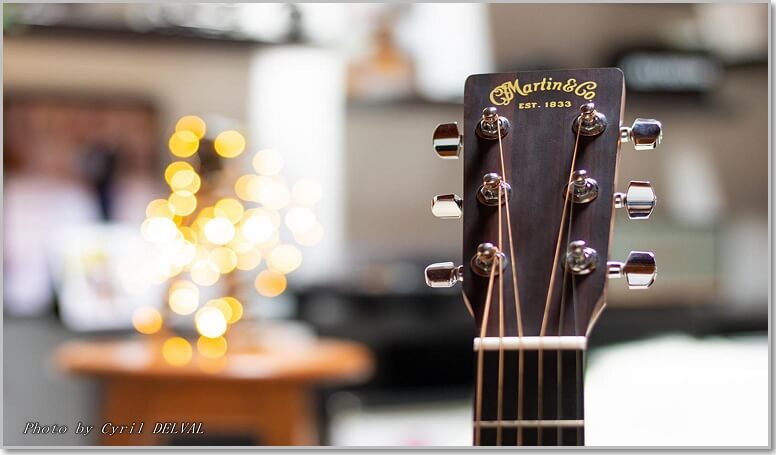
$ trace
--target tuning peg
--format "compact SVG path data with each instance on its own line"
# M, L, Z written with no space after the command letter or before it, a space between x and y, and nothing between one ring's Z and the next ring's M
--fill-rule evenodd
M656 204L656 196L650 182L646 181L631 181L628 186L627 193L614 193L614 202L615 208L626 208L629 219L647 219L651 214Z
M434 196L432 203L432 208L431 210L433 215L441 219L457 219L462 217L462 206L463 202L462 198L455 194L446 194L444 195L440 195Z
M662 124L658 121L654 119L649 119L637 118L631 127L622 127L620 131L621 143L632 142L636 150L649 150L654 149L662 142Z
M444 123L437 126L433 134L433 147L438 156L443 159L458 159L463 147L462 135L460 134L457 123Z
M629 289L647 289L654 283L657 272L657 268L654 254L650 252L632 251L629 255L625 262L609 261L607 264L608 274L609 278L626 278Z
M453 262L445 262L441 263L434 263L425 268L425 278L427 286L434 288L448 288L459 282L463 282L463 265L455 266Z

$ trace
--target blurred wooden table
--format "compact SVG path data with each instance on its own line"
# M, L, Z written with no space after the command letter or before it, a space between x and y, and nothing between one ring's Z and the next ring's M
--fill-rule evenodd
M179 444L234 445L316 445L318 441L315 403L311 393L315 385L351 383L365 380L373 369L372 356L366 348L356 343L327 339L322 339L287 347L245 352L228 352L224 357L214 360L204 358L195 351L189 364L178 367L167 364L161 356L161 343L156 339L131 338L126 340L68 342L57 349L54 360L66 371L98 378L103 383L102 418L96 422L82 422L96 427L92 431L104 445L156 445ZM181 422L202 422L202 434L154 434L155 423L178 422L176 430L181 431ZM140 422L145 422L141 434L101 434L101 427L107 423L139 427Z

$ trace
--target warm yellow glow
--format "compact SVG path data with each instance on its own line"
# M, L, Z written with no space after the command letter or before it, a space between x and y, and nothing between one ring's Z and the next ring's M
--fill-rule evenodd
M178 314L185 315L193 313L199 305L199 290L195 284L185 280L179 280L171 285L170 290L168 303L172 311Z
M133 325L137 331L143 334L151 334L155 333L161 329L163 320L159 311L152 307L148 306L143 306L136 309L133 314L132 321Z
M255 246L258 249L266 256L269 252L272 249L280 243L280 239L279 232L276 231L270 239L264 242L256 243Z
M182 235L185 241L196 244L198 239L198 234L190 227L186 226L182 226L178 228Z
M169 218L173 218L173 213L168 200L164 199L154 199L147 205L145 213L148 218L158 217Z
M200 335L210 338L216 338L222 336L225 332L227 328L227 321L223 314L218 308L207 306L198 311L195 317L195 326Z
M284 163L281 155L277 152L273 150L263 150L256 153L252 160L252 164L257 173L261 175L276 175L282 170Z
M297 269L302 264L302 254L299 249L292 245L279 245L273 249L267 260L269 267L284 274L287 274Z
M242 218L244 213L244 209L241 203L235 199L229 198L224 198L217 202L214 207L214 216L226 218L234 224L238 223Z
M206 124L203 119L195 115L187 115L179 119L176 125L176 132L185 131L189 131L195 135L199 139L205 136L206 130Z
M202 219L206 221L215 217L214 210L214 208L210 206L201 209L199 213L197 215L197 220L201 220Z
M213 262L209 260L196 260L191 267L190 275L194 282L202 286L210 286L217 282L220 276L220 272L218 266Z
M157 244L173 241L179 233L175 224L171 219L163 217L153 217L145 220L141 226L141 234L144 239Z
M248 240L255 243L259 243L264 242L272 238L273 234L277 231L276 225L274 223L270 214L265 212L254 212L242 223L242 235Z
M304 207L296 207L289 210L286 214L285 223L289 230L295 233L300 233L307 232L314 228L317 223L316 217L314 213L310 208Z
M188 162L182 161L175 161L168 165L164 173L165 181L170 184L175 174L181 171L185 170L189 170L193 171L195 169Z
M183 366L190 362L192 355L192 348L188 341L180 337L171 337L164 342L162 349L163 358L170 364L174 366Z
M233 297L223 297L221 300L227 303L230 307L232 311L231 318L227 321L229 324L233 324L241 319L243 315L243 307L241 303L237 299Z
M199 190L201 185L201 178L194 170L185 169L177 172L173 175L169 183L171 189L175 192L187 192L193 194Z
M207 302L206 306L216 308L221 311L225 318L228 323L232 318L232 308L229 303L222 299L214 299Z
M254 185L254 180L258 178L258 176L252 174L248 174L239 177L236 181L234 185L235 194L241 199L247 201L253 201L251 194L251 190Z
M200 336L197 341L197 348L200 354L205 357L211 359L219 358L225 354L227 350L227 340L223 337L209 338L204 336Z
M286 277L281 273L269 270L264 270L257 275L255 282L255 287L258 293L266 297L274 297L280 295L286 290L287 283Z
M210 258L217 266L221 274L227 274L233 271L237 265L238 261L238 256L233 250L227 247L218 247L210 252Z
M174 214L181 216L186 216L192 214L196 208L197 204L196 196L189 192L184 191L180 192L174 192L169 196L168 201Z
M312 206L319 202L322 196L322 190L320 184L314 180L310 179L299 179L294 185L292 189L292 199L298 204L305 206Z
M217 217L210 220L205 224L204 229L205 236L209 242L218 245L224 245L230 242L234 238L235 232L235 228L229 219L222 217Z
M252 247L251 249L238 253L238 261L236 267L240 270L246 271L255 269L261 262L262 257L260 251Z
M219 133L215 140L214 145L217 154L226 158L232 158L238 156L244 151L246 143L244 137L238 132L234 130L229 130Z
M184 158L192 156L193 154L197 152L199 145L199 141L196 135L189 131L180 131L173 133L169 140L168 145L172 154L178 157Z
M320 223L316 223L316 225L310 230L306 232L300 233L294 233L294 238L300 245L305 246L312 246L318 244L322 240L324 233L323 227Z

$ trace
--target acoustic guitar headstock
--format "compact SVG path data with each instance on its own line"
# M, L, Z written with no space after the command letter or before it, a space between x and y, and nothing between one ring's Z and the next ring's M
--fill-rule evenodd
M463 218L463 265L448 263L431 264L426 270L426 281L430 287L448 287L462 280L465 302L484 336L534 337L539 336L586 336L605 303L607 278L623 277L631 289L647 289L656 279L656 265L653 253L634 251L622 262L608 261L615 208L623 208L632 220L648 219L657 199L648 181L634 181L622 192L615 192L620 143L632 142L637 150L656 149L663 137L660 121L639 118L629 127L623 127L624 77L618 68L605 68L473 75L466 80L463 131L455 124L441 124L434 133L433 145L440 158L453 159L464 153L464 195L436 195L431 211L440 218Z

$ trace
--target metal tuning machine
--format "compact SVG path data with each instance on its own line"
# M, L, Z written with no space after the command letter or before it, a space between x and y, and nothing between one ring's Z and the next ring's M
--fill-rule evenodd
M648 219L652 213L656 204L656 195L649 181L631 181L628 186L627 193L614 193L614 204L615 208L625 208L629 218L639 220Z
M477 193L477 199L483 204L490 206L498 206L499 203L504 204L511 199L512 189L510 185L505 181L501 177L498 173L488 173L483 176L483 183L480 187Z
M621 143L632 142L634 146L635 150L651 150L656 148L662 141L663 132L662 131L662 123L654 119L637 118L631 127L622 127L620 130L620 137Z
M478 275L486 277L489 277L497 263L500 265L499 269L495 270L495 274L497 275L506 268L506 258L503 252L500 251L498 247L489 242L485 242L478 245L477 251L472 258L471 263L472 270Z
M606 117L595 109L595 103L586 103L580 107L580 115L576 117L575 121L573 122L572 129L576 134L578 129L581 136L596 136L600 134L606 129L607 123Z
M434 216L441 219L457 219L461 218L463 211L463 201L461 197L455 194L447 194L443 195L438 195L433 197L431 211Z
M434 288L447 288L451 287L457 283L463 281L463 265L455 266L453 262L445 262L441 263L434 263L425 268L425 281L428 286Z
M657 273L657 268L654 254L652 252L632 251L628 256L625 262L611 261L607 262L607 273L609 278L621 278L625 276L629 289L647 289L654 283Z
M510 124L506 118L499 115L495 107L486 107L482 113L482 117L475 130L476 134L483 139L491 140L495 140L499 138L499 131L502 138L509 134Z
M435 151L438 156L443 159L458 159L463 149L463 137L460 133L458 128L457 123L444 123L437 126L433 134L432 144Z

